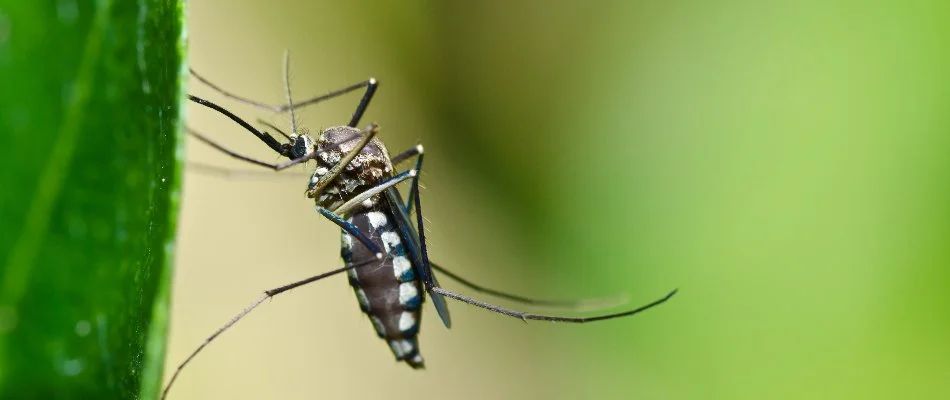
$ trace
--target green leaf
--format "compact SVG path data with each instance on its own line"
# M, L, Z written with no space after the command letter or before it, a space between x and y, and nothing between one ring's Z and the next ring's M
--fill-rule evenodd
M0 0L0 155L0 398L155 398L160 388L168 317L168 297L181 176L181 139L184 63L183 4L175 0L76 0L42 1Z

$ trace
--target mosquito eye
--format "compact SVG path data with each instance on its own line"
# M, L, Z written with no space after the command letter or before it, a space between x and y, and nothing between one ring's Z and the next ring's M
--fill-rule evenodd
M292 150L292 154L294 158L299 158L308 155L313 152L313 140L308 136L303 135L298 137L294 142Z

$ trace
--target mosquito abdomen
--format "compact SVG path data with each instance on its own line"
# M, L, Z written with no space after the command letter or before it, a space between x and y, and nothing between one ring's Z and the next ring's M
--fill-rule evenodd
M408 256L407 256L399 235L386 212L371 209L353 215L350 222L378 246L392 256L381 261L379 266L369 266L362 268L349 270L349 281L354 290L362 310L370 319L378 336L386 341L398 361L404 361L414 368L424 368L424 361L419 351L417 337L421 321L422 285ZM342 256L347 265L374 258L374 254L361 243L344 231L342 235Z

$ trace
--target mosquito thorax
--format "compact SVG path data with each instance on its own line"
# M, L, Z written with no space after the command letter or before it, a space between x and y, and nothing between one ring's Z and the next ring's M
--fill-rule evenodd
M317 204L332 211L353 197L391 177L393 168L387 149L379 139L373 138L345 168L338 177L325 188L317 197ZM321 177L327 174L346 154L354 149L362 137L358 129L346 126L338 126L325 129L318 138L316 148L318 165L310 181L308 189L314 188ZM378 201L378 195L371 199L371 203Z

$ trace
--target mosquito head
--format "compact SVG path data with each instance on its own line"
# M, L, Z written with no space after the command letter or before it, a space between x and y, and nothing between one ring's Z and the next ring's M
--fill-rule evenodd
M365 190L378 184L392 176L393 167L387 150L381 141L374 138L363 148L359 152L323 192L318 194L318 202L325 208L332 209ZM346 126L330 127L323 131L318 139L316 148L318 165L310 184L311 190L318 180L330 172L341 160L348 153L355 150L363 136L360 130Z
M292 143L290 150L291 159L301 158L310 154L314 151L314 139L310 136L306 134L298 135L294 134L290 136Z

